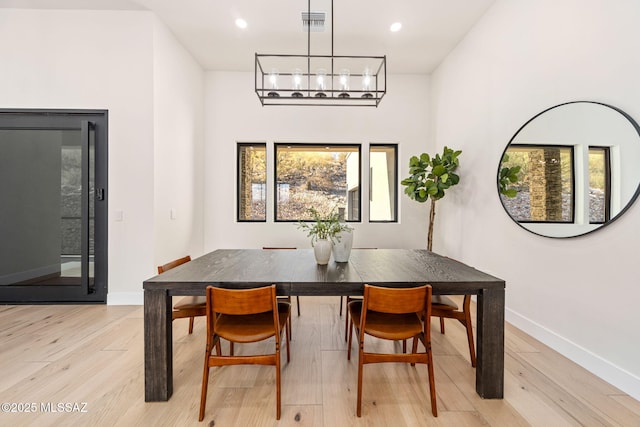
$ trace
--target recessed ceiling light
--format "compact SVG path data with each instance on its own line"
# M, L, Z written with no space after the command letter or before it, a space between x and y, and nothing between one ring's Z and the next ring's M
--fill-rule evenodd
M247 28L247 23L244 19L240 18L239 18L237 19L236 19L235 23L237 27L243 29Z
M392 32L396 32L398 31L402 28L402 24L399 22L395 22L397 23L393 23L390 27L390 31Z

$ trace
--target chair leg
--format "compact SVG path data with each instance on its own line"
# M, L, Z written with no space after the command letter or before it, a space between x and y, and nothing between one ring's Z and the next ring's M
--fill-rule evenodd
M358 365L358 379L357 402L357 417L361 417L362 395L363 371L363 351L362 344L360 344L359 356Z
M467 317L466 322L461 320L461 323L465 326L467 333L468 343L469 347L470 357L472 367L476 368L476 359L474 341L471 319Z
M189 318L189 328L188 333L191 334L193 333L194 319L193 315L192 317Z
M429 348L427 349L428 357L428 370L429 382L430 394L432 413L434 417L437 417L437 407L435 386L434 375L433 363L431 346L429 344Z
M339 315L342 316L343 302L343 298L345 297L340 296L340 302L339 311Z
M288 325L286 325L285 335L287 350L287 363L291 362L290 361L290 337L291 333L289 329L291 327Z
M444 318L442 317L440 317L440 324L441 334L444 334L445 332Z
M276 420L280 420L281 414L281 386L280 363L280 350L276 349L275 365L276 371L276 406L277 404L276 411Z
M288 334L288 339L291 340L292 338L292 317L290 314L288 320L287 324L288 324L286 333Z
M296 296L297 309L297 313L299 317L300 315L300 303L299 296Z
M350 318L348 310L348 306L346 309L345 307L345 341L347 341L349 332L351 327Z
M206 405L206 400L208 387L209 373L209 357L212 350L207 346L204 365L202 385L201 394L201 398L199 414L199 421L203 421ZM219 346L219 340L217 344Z
M349 328L348 347L348 360L350 360L351 353L352 341L353 327L352 322L349 322Z

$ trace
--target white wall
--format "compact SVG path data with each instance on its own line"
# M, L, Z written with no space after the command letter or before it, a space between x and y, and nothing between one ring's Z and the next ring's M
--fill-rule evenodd
M264 246L294 246L302 248L310 247L310 243L303 232L297 229L295 223L273 223L273 142L362 143L362 171L368 171L368 143L399 143L400 177L408 174L407 160L410 156L427 150L428 126L428 76L388 76L389 91L378 108L364 107L262 107L254 91L253 73L208 72L206 77L205 220L205 247L207 251L219 248L258 248ZM236 223L236 142L266 142L268 163L267 223ZM426 247L427 206L416 203L403 196L399 200L400 223L368 224L368 197L363 197L361 223L354 224L354 247ZM362 195L368 195L368 184L363 180Z
M433 136L437 146L447 145L463 150L461 157L461 189L441 204L438 228L434 245L436 249L506 280L507 320L544 342L635 397L640 399L640 351L638 326L640 319L637 303L640 297L637 275L637 246L640 233L640 204L636 203L624 216L607 227L592 234L572 239L549 239L528 233L513 222L503 210L496 189L496 176L501 153L514 133L531 117L553 105L576 100L599 101L618 107L640 121L640 56L634 53L640 51L640 3L632 0L499 0L431 77Z
M204 71L177 40L162 22L156 21L154 36L154 126L155 236L155 264L160 265L185 255L198 256L203 252L203 157Z
M176 254L189 250L196 256L202 248L202 239L200 186L193 184L202 178L197 159L201 154L202 77L193 60L185 55L151 13L138 11L72 11L0 9L0 108L108 109L109 113L109 254L108 303L142 303L142 281L156 274L155 266L175 251L167 246L176 242ZM190 187L184 195L173 186L164 194L156 191L154 165L157 158L159 167ZM176 208L179 220L170 226L162 222L154 226L155 210L161 218L169 205ZM191 226L187 240L174 236ZM173 75L188 78L187 82L173 82ZM123 221L115 221L115 212L123 212ZM166 175L159 175L158 184L164 187ZM175 113L176 120L172 122L166 117ZM166 160L170 155L175 161Z

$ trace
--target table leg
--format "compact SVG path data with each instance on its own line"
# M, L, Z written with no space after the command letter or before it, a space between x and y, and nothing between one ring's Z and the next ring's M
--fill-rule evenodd
M477 357L476 380L476 391L483 398L490 398L499 399L503 398L504 380L504 329L505 307L505 294L504 289L482 289L477 297Z
M166 290L144 290L144 348L145 370L145 401L168 401L173 391L172 366L172 339L171 298Z

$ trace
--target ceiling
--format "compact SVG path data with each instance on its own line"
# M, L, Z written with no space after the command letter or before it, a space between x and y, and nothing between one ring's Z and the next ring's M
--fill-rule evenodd
M253 71L255 54L307 54L307 33L303 31L301 13L308 10L308 1L301 0L29 0L0 0L0 8L75 9L108 10L152 10L167 25L176 37L206 70ZM334 0L334 55L386 55L388 73L430 74L496 0ZM331 54L331 0L311 0L311 11L327 11L327 25L324 33L311 32L311 54ZM239 29L235 24L236 18L243 18L248 24L246 30ZM402 22L402 29L394 34L389 29L393 22Z

